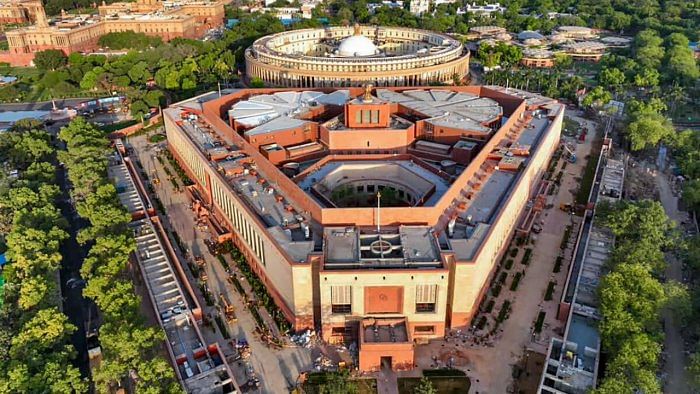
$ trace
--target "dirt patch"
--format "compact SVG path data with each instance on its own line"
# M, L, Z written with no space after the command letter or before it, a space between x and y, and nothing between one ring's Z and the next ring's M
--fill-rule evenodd
M518 362L517 364L513 365L513 376L514 380L513 385L514 389L513 393L536 393L539 385L540 377L542 373L546 355L528 350Z
M438 357L443 365L454 367L463 367L468 365L469 359L464 351L459 349L441 349Z

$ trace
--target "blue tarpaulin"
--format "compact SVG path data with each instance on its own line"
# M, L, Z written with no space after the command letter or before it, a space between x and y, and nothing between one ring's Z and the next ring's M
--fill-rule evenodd
M4 254L0 254L0 267L4 266L5 265L7 261L6 260L5 254L3 253Z

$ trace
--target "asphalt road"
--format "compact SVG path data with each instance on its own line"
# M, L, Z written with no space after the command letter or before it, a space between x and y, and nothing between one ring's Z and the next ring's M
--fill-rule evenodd
M62 194L58 206L69 225L68 231L69 237L62 245L60 249L63 258L60 273L61 290L63 297L63 313L67 315L70 321L78 329L72 334L71 341L78 352L74 363L80 370L83 377L88 377L90 375L84 322L90 305L82 295L82 286L67 286L67 280L74 278L79 279L81 267L86 254L84 248L79 245L76 240L76 233L87 224L75 213L69 198L69 186L64 168L59 168L57 172L58 179Z
M44 102L20 103L10 103L0 104L0 111L17 111L40 110L51 110L54 104L50 101L46 101ZM90 98L75 98L73 99L56 99L55 102L57 108L71 107L75 107L78 103L92 99Z

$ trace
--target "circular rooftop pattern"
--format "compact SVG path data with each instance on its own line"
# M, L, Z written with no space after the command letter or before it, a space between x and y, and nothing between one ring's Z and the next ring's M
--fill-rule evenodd
M246 70L251 78L261 78L267 85L291 87L328 87L361 86L368 83L378 86L422 86L437 83L451 83L456 75L461 78L468 73L469 53L459 41L447 35L430 31L397 27L358 26L352 27L337 26L317 29L305 29L282 32L258 39L246 52Z

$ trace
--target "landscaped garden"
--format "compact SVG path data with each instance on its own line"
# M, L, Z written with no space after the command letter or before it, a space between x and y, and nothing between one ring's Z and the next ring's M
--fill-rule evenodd
M424 370L423 374L432 384L436 392L442 394L461 394L469 392L470 384L470 380L462 370L443 369L441 370ZM421 382L421 378L398 378L398 390L400 394L411 394L415 393Z

